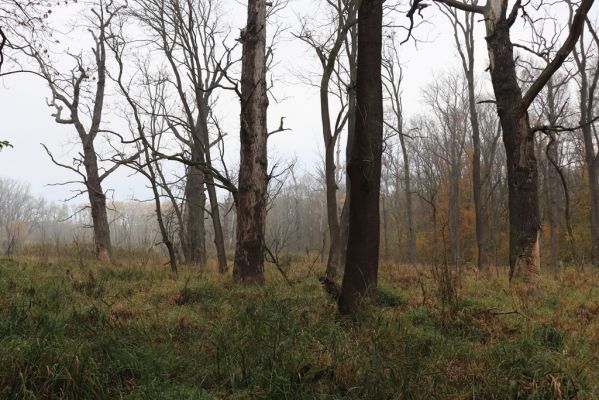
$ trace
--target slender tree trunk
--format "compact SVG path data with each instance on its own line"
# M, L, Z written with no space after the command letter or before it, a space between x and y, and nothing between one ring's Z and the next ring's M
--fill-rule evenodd
M477 267L481 270L485 268L486 264L486 237L485 214L484 205L482 199L481 159L481 150L480 129L476 104L474 76L472 67L466 74L467 78L469 99L469 110L472 133L473 152L472 169L473 195L475 214L476 232L477 254Z
M599 158L595 152L595 147L593 141L593 134L592 127L587 123L592 117L592 111L594 99L590 99L589 92L589 86L586 74L586 70L582 74L580 93L581 97L581 119L582 131L584 143L585 159L590 196L590 216L591 238L591 259L594 265L599 265ZM591 95L594 96L594 89Z
M383 228L383 242L384 246L383 251L383 258L388 261L389 257L389 251L388 228L388 217L387 194L387 180L385 180L385 191L381 197L382 204Z
M348 89L348 116L347 127L346 164L350 160L355 135L356 119L356 86L357 64L357 27L353 26L349 31L348 37L346 40L346 50L348 54L348 63L350 82L350 86ZM347 245L349 230L349 214L350 196L349 196L351 184L348 174L346 172L346 184L345 191L346 195L341 214L341 244L342 248L339 265L346 266Z
M351 156L348 165L348 174L351 181L349 215L349 230L345 271L343 279L342 291L339 301L339 309L342 314L355 313L363 296L375 294L377 286L380 238L380 217L379 213L383 128L382 81L381 77L382 49L382 17L383 13L382 0L364 0L360 6L358 14L358 36L356 118L355 136Z
M330 139L325 148L325 168L326 190L326 202L327 216L329 231L330 243L326 274L329 279L336 280L340 256L342 250L340 224L339 223L337 203L337 186L335 172L335 142Z
M266 83L266 0L248 0L248 9L247 24L241 35L242 51L240 145L241 143L239 179L237 199L237 213L236 248L233 275L236 281L264 284L264 254L267 187L268 183L267 168L267 115L268 101Z
M559 248L558 233L558 209L559 205L558 196L559 177L558 172L550 160L546 159L547 168L546 179L547 177L546 192L548 196L547 208L547 214L550 232L550 267L553 272L557 274L558 266L558 252ZM558 111L555 102L555 88L551 79L547 86L548 120L550 126L556 126L558 121ZM558 165L558 142L550 142L549 146L546 150L546 156Z
M592 261L594 265L599 265L599 158L594 156L587 161L587 172L590 191L591 203L591 210L590 214L591 226L591 239Z
M461 249L460 236L460 168L459 162L453 159L450 174L450 190L448 202L448 214L449 230L451 253L451 263L458 268L461 266L461 258L460 249ZM459 153L453 156L455 157L460 157Z
M97 157L93 143L89 142L84 144L84 162L86 171L87 181L86 181L91 210L93 230L94 232L95 254L97 260L104 262L110 261L112 256L112 251L109 225L106 207L106 197L102 188L101 181L99 175Z
M223 230L220 215L220 209L216 192L216 188L214 184L214 177L209 173L205 176L206 186L210 203L210 209L211 219L213 223L214 237L214 241L217 255L218 271L224 274L227 270L227 263L225 246ZM202 145L205 155L205 162L208 170L211 170L212 164L210 142L206 112L208 105L204 99L200 111L201 135Z
M490 7L491 12L487 17L487 40L489 52L491 77L497 104L497 108L502 128L504 145L506 150L509 199L510 249L509 253L510 271L509 277L512 284L520 286L529 294L535 293L540 287L540 256L539 251L540 219L538 195L538 171L534 145L534 134L530 128L527 109L523 109L522 94L517 79L512 43L510 37L510 25L505 16L505 11L498 11L497 6L503 7L503 1L493 0Z
M162 240L167 249L171 271L174 274L178 274L175 248L169 236L163 216L160 193L158 189L158 182L155 170L147 147L144 147L144 154L152 191L154 196L155 211Z
M549 266L554 273L557 272L558 266L558 253L559 245L557 237L558 233L558 190L557 192L558 178L557 173L549 160L546 160L546 172L545 176L546 180L545 185L547 214L547 218L549 225L549 253L550 251ZM558 154L557 149L557 143L553 143L547 150L548 156L557 162L557 158Z
M413 209L412 203L411 182L410 162L409 159L407 145L404 136L400 133L399 137L404 163L403 173L404 173L405 198L406 212L406 222L408 238L408 261L413 267L416 262L416 238L414 226ZM403 132L403 123L400 121L400 132Z

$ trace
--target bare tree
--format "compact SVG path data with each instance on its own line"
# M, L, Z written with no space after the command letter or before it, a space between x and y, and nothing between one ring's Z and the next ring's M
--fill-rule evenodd
M381 69L382 59L382 30L383 4L382 0L365 0L360 5L358 13L358 44L356 90L356 124L351 156L348 162L348 172L350 183L349 229L345 270L339 304L340 312L346 314L355 312L359 306L362 296L375 294L377 287L380 238L380 217L379 212L381 169L381 160L383 149L383 102Z
M187 149L185 197L186 213L186 235L187 241L185 251L188 261L202 266L206 265L205 234L204 220L205 216L206 191L210 202L210 214L213 224L215 244L219 271L223 272L227 270L226 254L218 201L211 149L222 137L212 141L210 135L210 123L213 116L212 108L216 97L213 92L223 87L223 83L228 81L228 71L237 61L233 56L234 46L226 46L228 32L220 26L219 13L217 3L212 0L191 0L187 1L171 0L136 1L137 7L132 14L147 27L150 33L150 43L157 47L166 58L170 73L168 81L175 93L182 115L173 114L165 116L168 120L173 134Z
M113 1L98 0L91 10L90 25L88 29L93 39L92 60L91 65L86 65L86 57L82 52L77 54L68 53L76 65L68 72L59 70L49 58L47 49L37 39L35 34L22 33L19 38L23 42L19 49L37 64L37 71L17 70L13 72L33 73L45 80L50 90L52 97L47 104L55 110L53 117L57 123L73 126L77 133L81 144L81 151L71 165L58 162L44 145L52 161L57 165L72 171L79 176L87 189L77 194L88 193L94 230L95 252L98 261L108 261L111 257L111 246L110 231L106 207L106 195L101 184L121 164L114 164L105 170L100 166L96 143L99 134L103 132L102 125L106 89L107 61L106 45L110 27L114 18L124 7L115 5ZM62 116L66 108L68 115Z
M472 185L476 223L477 263L478 269L483 269L486 263L485 256L485 242L486 230L482 195L481 162L481 135L476 102L477 98L475 90L474 55L474 23L475 14L471 12L466 12L460 15L456 9L443 4L441 9L447 17L453 28L455 42L462 64L463 71L467 81L468 89L468 101L473 151L472 160ZM478 0L471 0L470 4L477 5Z
M325 171L327 211L327 217L329 229L330 244L326 272L327 278L335 281L343 248L338 212L335 150L339 136L342 132L347 121L348 116L344 93L338 95L341 105L333 126L329 101L331 79L340 79L339 57L347 38L348 32L355 23L356 5L354 0L327 1L332 10L333 33L326 33L324 40L319 38L304 23L301 33L297 36L314 50L320 62L322 69L322 73L319 86L320 111L325 152Z
M266 71L266 30L267 2L263 0L248 0L246 27L242 30L240 40L242 44L241 104L240 136L241 147L237 201L236 247L233 276L236 281L264 284L264 255L268 176L267 140L268 136L267 125L267 110L269 102L267 94Z
M551 61L524 93L518 81L512 41L510 31L520 12L524 10L527 3L517 0L510 9L508 0L488 0L485 5L471 4L456 0L434 0L438 2L465 11L483 15L485 21L491 76L498 113L501 121L504 144L506 148L509 192L510 246L510 282L522 287L523 291L530 294L537 292L540 287L540 260L539 245L540 223L538 187L538 169L534 146L534 130L530 126L528 110L534 100L553 75L561 66L574 47L582 32L586 16L595 0L583 0L574 15L567 37Z
M449 262L459 268L462 262L461 257L460 210L460 202L461 192L460 188L464 165L465 144L468 131L468 96L467 83L458 75L448 75L447 77L437 80L429 86L425 93L426 100L433 112L434 119L428 122L429 135L437 145L431 149L446 171L448 196L447 212L451 257Z
M404 124L402 94L401 86L403 79L403 68L400 62L398 47L395 35L391 35L384 52L383 65L383 85L390 102L395 124L385 124L398 136L403 159L403 173L405 206L406 210L407 246L408 262L413 265L416 263L416 237L414 225L413 207L412 200L412 189L410 163L407 140L410 139L408 134L404 131ZM399 187L396 188L399 194Z
M573 50L574 59L577 69L576 80L578 84L579 102L579 119L584 145L584 157L590 194L591 257L593 265L599 265L599 149L597 145L596 126L594 122L596 93L599 80L599 57L596 53L599 49L599 38L596 25L586 18L586 29L581 33ZM569 21L571 29L577 20L573 0L567 0L570 12ZM591 37L587 39L587 33Z

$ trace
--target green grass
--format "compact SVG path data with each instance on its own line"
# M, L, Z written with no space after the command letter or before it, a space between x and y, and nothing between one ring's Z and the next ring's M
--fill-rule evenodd
M426 270L421 275L407 267L383 266L377 299L363 308L358 322L345 320L336 314L336 306L321 289L315 276L306 278L307 267L297 263L288 268L294 287L287 287L274 270L269 272L265 288L248 288L232 284L229 276L184 270L176 279L164 267L96 266L91 262L81 265L75 261L55 261L44 266L32 259L0 262L0 398L13 399L534 399L599 398L599 277L596 272L578 273L570 270L556 280L547 276L542 295L526 304L511 295L502 276L467 272L455 304L443 306L436 301L434 281Z

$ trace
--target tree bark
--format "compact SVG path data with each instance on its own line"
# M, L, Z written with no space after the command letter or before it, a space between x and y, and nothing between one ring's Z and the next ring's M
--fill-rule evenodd
M106 207L106 197L104 193L98 171L98 161L93 142L89 141L83 144L84 152L83 151L86 174L86 183L88 195L90 203L93 229L94 233L95 255L97 260L103 262L110 261L112 256L112 250L109 225Z
M224 236L220 215L220 209L213 175L208 173L205 178L208 195L210 203L210 209L211 219L213 223L214 236L214 240L217 256L218 271L224 274L227 270L227 263ZM202 106L199 111L199 115L201 126L201 135L202 145L205 156L205 163L208 170L212 170L211 147L208 129L208 119L207 115L208 105L206 100L202 99Z
M461 266L461 245L460 222L460 189L461 167L460 158L462 154L454 148L452 152L454 152L451 160L449 197L448 200L448 213L449 231L451 251L451 263L458 268ZM452 141L456 139L453 137ZM454 147L455 143L451 145Z
M496 99L498 113L502 127L504 145L506 150L509 197L509 256L510 268L509 277L511 283L522 288L526 293L533 294L540 288L540 267L539 238L541 225L538 196L538 171L534 145L534 134L530 128L527 107L524 106L522 92L518 83L510 33L510 24L506 17L507 1L491 0L487 12L487 38L492 82Z
M200 168L195 166L188 166L187 177L185 192L186 206L186 235L188 247L185 256L188 263L196 265L201 269L205 268L207 263L205 237L205 226L204 222L205 216L206 197L205 192L205 178L204 174ZM205 164L203 150L198 143L194 143L192 150L192 163Z
M268 101L266 83L266 0L248 0L247 24L241 35L242 53L241 98L240 164L237 200L237 209L236 248L233 275L235 281L262 284L264 283L264 259L266 202L268 178L267 171L267 115Z
M411 180L410 163L408 153L407 145L405 141L404 135L400 133L399 138L404 162L403 175L404 173L405 196L406 218L408 241L408 261L413 267L416 262L416 238L414 226L411 186ZM403 126L399 128L403 131Z
M482 199L482 191L483 187L481 176L481 148L480 129L476 104L475 87L473 69L470 69L470 73L466 73L468 86L470 118L472 131L473 154L472 167L473 196L475 212L477 255L477 267L483 270L486 266L486 238L485 211Z
M354 24L350 29L345 42L346 51L348 59L348 64L350 83L348 90L348 112L347 131L346 156L346 165L351 157L355 135L356 117L356 92L357 58L357 26ZM345 191L346 195L341 214L341 246L342 246L339 265L345 266L346 262L348 236L349 232L349 212L350 196L349 196L351 184L349 177L346 170L346 184ZM355 18L356 9L354 6L351 16Z
M357 312L362 296L375 294L377 286L380 238L380 216L379 212L383 126L382 83L381 75L382 49L382 17L383 13L382 0L364 0L360 6L358 14L358 42L356 100L356 120L355 135L351 157L348 164L348 173L351 184L349 214L349 229L346 262L341 295L339 301L339 311L344 314L351 314Z

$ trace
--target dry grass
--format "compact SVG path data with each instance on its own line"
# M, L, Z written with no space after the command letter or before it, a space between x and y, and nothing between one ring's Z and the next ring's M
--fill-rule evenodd
M541 297L524 302L510 293L505 270L482 272L465 269L454 300L449 304L441 304L430 268L382 264L379 297L364 307L359 324L338 317L335 305L322 290L306 264L296 263L286 269L293 284L290 288L274 268L268 268L265 288L246 288L232 284L230 277L217 274L212 266L202 273L185 267L177 277L171 276L165 267L127 260L116 266L100 266L87 259L82 263L78 257L41 260L31 257L0 261L0 397L36 399L74 398L179 399L246 399L250 398L295 399L480 399L529 398L534 399L599 398L599 276L597 271L566 271L557 278L545 276Z

